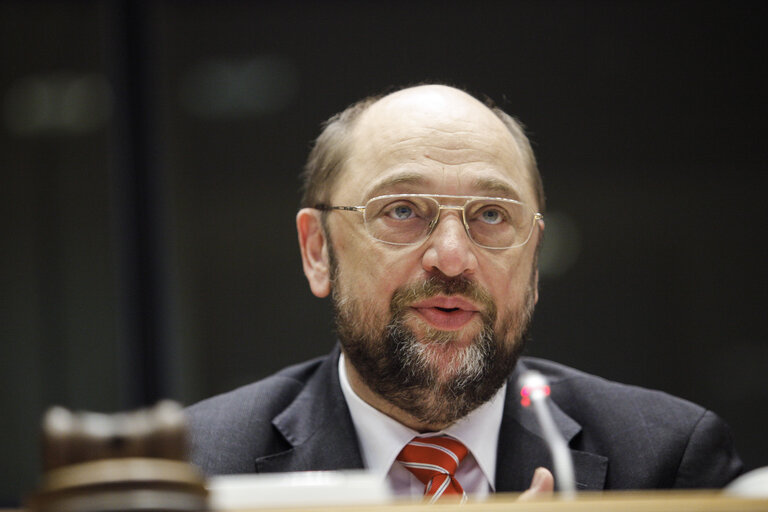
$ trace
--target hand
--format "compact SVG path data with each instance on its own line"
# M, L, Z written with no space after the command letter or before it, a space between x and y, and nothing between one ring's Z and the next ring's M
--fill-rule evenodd
M554 478L551 472L547 469L543 467L538 467L535 471L529 489L522 493L517 500L522 501L528 501L537 498L551 498L554 490Z

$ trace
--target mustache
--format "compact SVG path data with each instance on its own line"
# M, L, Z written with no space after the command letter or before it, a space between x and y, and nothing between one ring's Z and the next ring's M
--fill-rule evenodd
M463 276L450 277L435 274L422 281L408 284L397 288L394 292L390 304L390 311L393 315L402 311L414 302L438 295L444 295L448 296L457 295L463 296L481 307L489 317L496 318L496 306L489 292L478 284Z

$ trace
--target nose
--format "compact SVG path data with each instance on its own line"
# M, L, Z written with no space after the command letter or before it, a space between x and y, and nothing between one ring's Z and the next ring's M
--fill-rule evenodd
M476 246L470 239L465 229L460 212L443 210L437 224L426 243L426 249L422 256L422 267L429 272L438 270L449 277L455 277L464 274L473 274L477 267L477 260L475 252Z

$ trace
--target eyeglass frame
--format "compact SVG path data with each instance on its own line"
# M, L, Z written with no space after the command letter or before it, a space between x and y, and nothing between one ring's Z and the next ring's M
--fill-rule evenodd
M442 210L461 211L462 224L469 239L476 245L485 249L498 250L503 250L521 247L529 242L533 233L536 222L544 219L543 214L535 211L526 204L511 198L480 196L429 194L417 193L413 194L389 194L373 197L367 200L365 205L359 206L336 206L319 203L312 208L323 212L338 211L351 211L363 214L365 229L366 233L373 239L382 243L401 246L416 246L424 243L430 237L440 220L440 214ZM420 197L434 199L438 206L437 214L422 239L418 241L409 243L401 242L390 242L377 238L371 233L365 218L365 211L369 203L377 199L399 198L407 197ZM485 200L511 202L529 209L533 214L530 231L525 241L519 244L506 247L495 247L484 245L475 240L470 231L466 216L466 205L475 200ZM460 199L466 199L463 205L443 205L435 198Z

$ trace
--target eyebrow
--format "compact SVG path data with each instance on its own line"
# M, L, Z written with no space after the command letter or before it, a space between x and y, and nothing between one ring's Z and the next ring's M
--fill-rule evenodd
M427 181L422 174L411 172L404 172L388 178L380 182L370 189L365 196L366 199L377 196L382 191L400 184L411 184L416 185L423 184Z
M495 178L479 178L474 181L473 185L476 190L480 190L486 193L516 200L520 200L520 196L516 189L506 182Z

